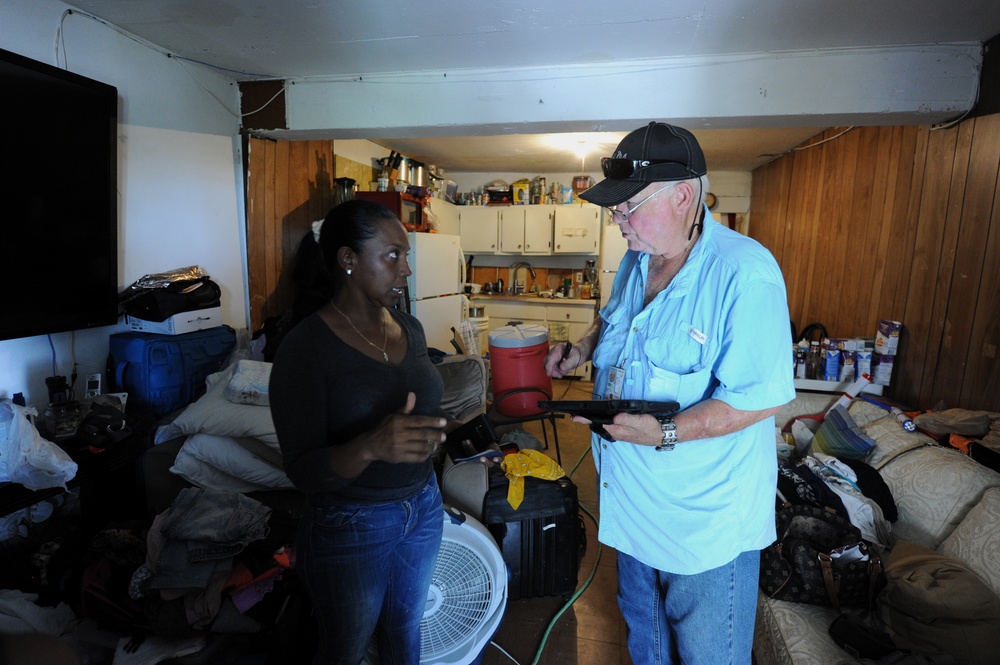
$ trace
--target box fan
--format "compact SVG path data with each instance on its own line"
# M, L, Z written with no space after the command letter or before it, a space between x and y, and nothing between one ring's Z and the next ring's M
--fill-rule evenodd
M499 627L506 606L508 573L500 551L488 530L475 519L456 509L446 506L444 512L444 527L442 540L421 624L421 645L420 664L425 665L465 665L476 661ZM366 659L367 665L378 665L379 661L374 643Z

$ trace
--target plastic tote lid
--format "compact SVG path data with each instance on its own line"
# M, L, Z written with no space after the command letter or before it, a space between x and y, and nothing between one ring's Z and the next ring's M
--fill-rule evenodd
M515 325L500 327L490 331L488 337L489 345L501 348L519 348L548 343L548 330L545 326L537 325Z

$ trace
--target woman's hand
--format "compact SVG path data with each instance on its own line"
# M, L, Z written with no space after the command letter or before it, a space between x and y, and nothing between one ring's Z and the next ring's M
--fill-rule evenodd
M373 452L375 459L392 463L417 463L422 462L432 455L446 438L443 429L447 423L446 419L438 416L424 416L411 414L416 402L416 394L409 392L403 408L386 418L370 435L371 445L369 449Z

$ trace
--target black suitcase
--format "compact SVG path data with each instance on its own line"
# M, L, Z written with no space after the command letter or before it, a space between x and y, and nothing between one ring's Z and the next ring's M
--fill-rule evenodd
M483 522L495 539L510 570L508 596L511 601L521 598L561 595L567 601L577 588L580 558L585 547L585 534L579 511L577 488L567 476L553 481L529 477L525 478L525 492L523 501L515 512L507 501L508 481L501 471L490 474L490 484L483 505Z

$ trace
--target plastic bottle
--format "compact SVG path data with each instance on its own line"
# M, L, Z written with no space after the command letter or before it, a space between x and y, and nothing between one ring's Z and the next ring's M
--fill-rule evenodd
M822 379L823 370L823 360L818 341L811 341L809 352L807 359L806 370L806 378L812 380Z
M794 375L796 379L806 379L806 364L808 352L808 348L801 345L801 344L793 346L794 361L795 367L795 374Z

